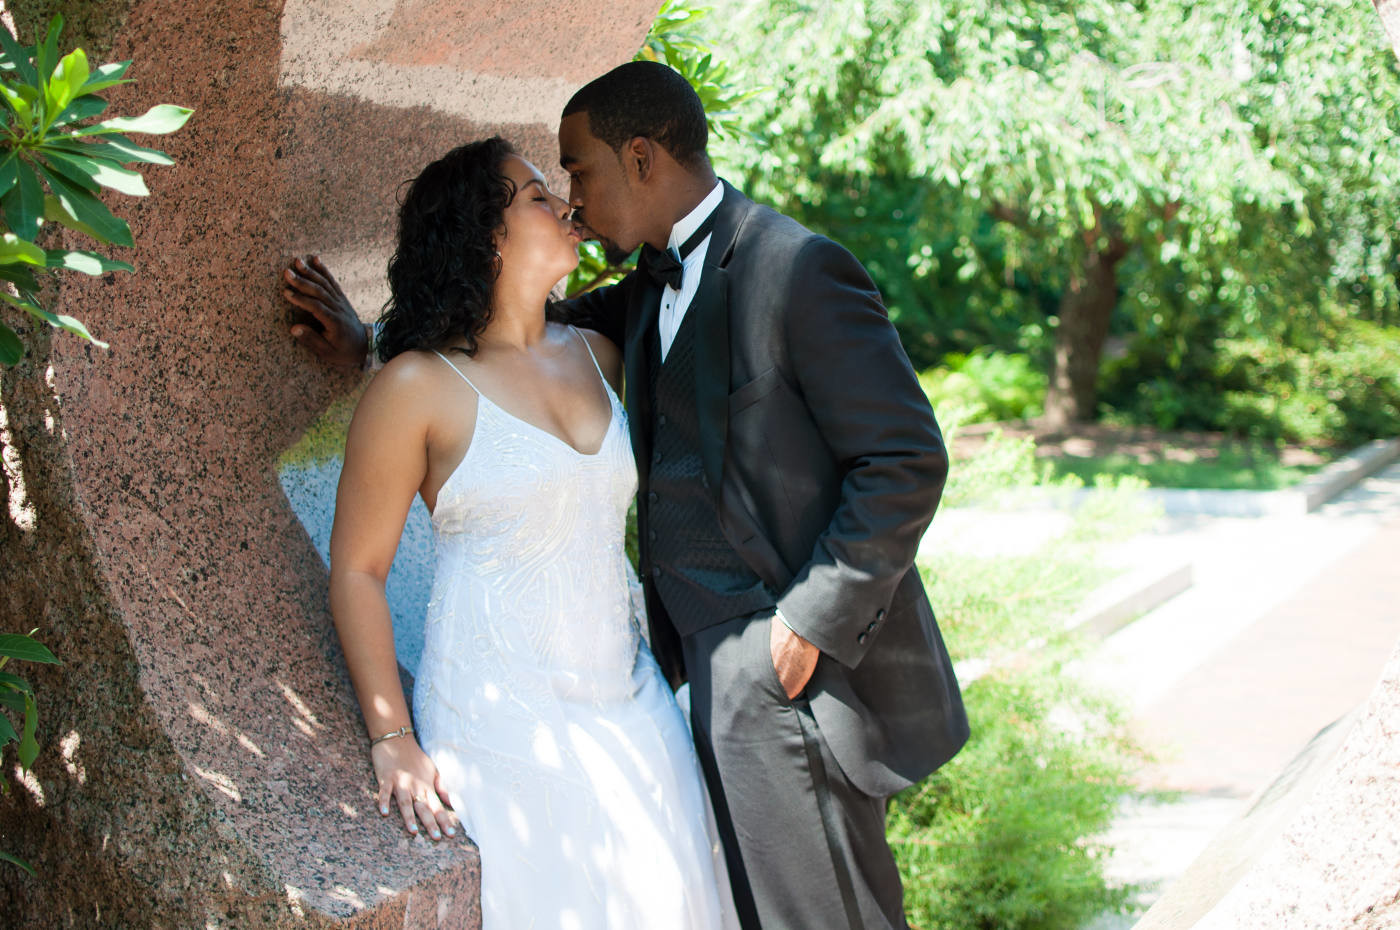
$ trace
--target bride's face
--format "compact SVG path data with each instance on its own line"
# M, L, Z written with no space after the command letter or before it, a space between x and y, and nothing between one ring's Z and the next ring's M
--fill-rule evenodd
M519 156L511 155L506 158L501 170L516 184L516 194L504 213L503 231L497 236L497 247L501 257L502 274L536 276L552 285L575 268L578 262L579 234L570 219L570 208L567 202L550 191L538 169Z

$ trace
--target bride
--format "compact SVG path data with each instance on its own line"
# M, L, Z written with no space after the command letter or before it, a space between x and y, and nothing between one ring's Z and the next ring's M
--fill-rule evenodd
M396 811L409 831L439 839L465 829L481 849L483 930L526 928L726 928L738 926L696 756L681 714L644 641L630 597L623 524L637 481L623 408L616 394L621 365L618 349L598 334L546 321L549 291L576 264L578 239L566 202L551 192L539 171L498 137L460 146L423 170L402 200L397 251L389 265L390 292L376 351L386 364L365 390L349 430L331 543L330 607L369 735L381 815ZM438 556L411 716L400 684L384 584L415 492L430 510ZM298 271L338 290L327 272L301 266Z

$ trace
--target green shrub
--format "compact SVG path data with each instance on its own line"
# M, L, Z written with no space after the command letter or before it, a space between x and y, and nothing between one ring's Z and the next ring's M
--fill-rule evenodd
M1119 801L1133 791L1129 778L1143 757L1124 732L1119 709L1066 672L1063 664L1081 644L1064 630L1064 620L1110 572L1101 557L1102 544L1141 531L1156 514L1140 495L1141 481L1104 479L1085 497L1063 529L1029 553L980 555L959 551L955 539L918 561L951 653L965 671L971 659L981 659L992 671L964 687L972 730L969 744L949 764L893 800L888 817L889 836L906 885L906 912L919 930L1072 930L1100 913L1124 910L1135 889L1111 886L1102 872L1108 848L1096 838L1108 827ZM950 418L948 432L955 459L946 500L983 506L1037 490L1071 490L1083 484L1073 477L1048 483L1030 442L993 435L969 461L957 458L957 418Z
M982 506L994 506L1015 500L1021 492L1041 485L1045 475L1044 468L1036 459L1034 441L1030 438L1007 438L998 430L991 433L976 456L961 457L957 437L958 427L967 421L960 418L969 411L963 408L953 412L944 426L945 441L950 449L951 464L942 499L942 507L958 507L975 503Z
M0 634L0 706L19 716L21 723L18 729L7 714L0 710L0 789L8 794L9 786L3 774L8 747L14 743L16 750L15 755L21 769L27 772L34 763L40 748L36 739L37 725L37 708L34 689L24 677L3 670L11 659L46 664L60 664L50 649L33 639L32 632L28 634ZM33 875L35 870L26 861L0 848L0 860L18 866Z
M980 351L965 355L954 353L945 356L940 366L922 373L919 378L936 411L949 407L958 407L968 411L962 422L975 422L1031 419L1042 414L1047 381L1045 373L1035 366L1027 355L988 351Z
M965 690L973 737L961 753L937 773L893 799L886 824L905 885L906 910L912 926L925 930L1072 930L1104 912L1124 912L1135 888L1108 884L1102 866L1111 849L1094 838L1107 830L1120 800L1130 791L1128 778L1140 755L1124 734L1120 714L1111 703L1089 692L1057 665L1040 664L1031 669L979 679Z
M1128 356L1105 367L1103 397L1117 419L1151 424L1160 428L1217 430L1244 437L1305 443L1356 445L1371 439L1400 435L1400 328L1362 320L1342 318L1332 321L1314 345L1300 346L1273 339L1218 339L1194 347L1173 364L1160 345L1136 344Z

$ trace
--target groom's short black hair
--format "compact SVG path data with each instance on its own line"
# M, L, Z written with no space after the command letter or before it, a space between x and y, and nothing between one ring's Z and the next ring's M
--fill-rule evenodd
M703 106L698 96L685 78L668 66L653 61L633 61L617 67L589 83L575 93L563 110L563 117L586 111L591 133L618 153L630 139L640 136L651 139L663 147L681 165L693 167L707 162L708 130Z

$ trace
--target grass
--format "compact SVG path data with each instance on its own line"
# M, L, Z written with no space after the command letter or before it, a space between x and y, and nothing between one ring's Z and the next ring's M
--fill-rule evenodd
M1207 454L1192 450L1167 447L1154 455L1119 453L1095 456L1061 455L1048 459L1056 476L1074 475L1090 486L1100 476L1120 477L1134 476L1157 488L1216 489L1269 491L1291 487L1320 469L1320 464L1283 464L1277 451L1262 445L1225 447Z

